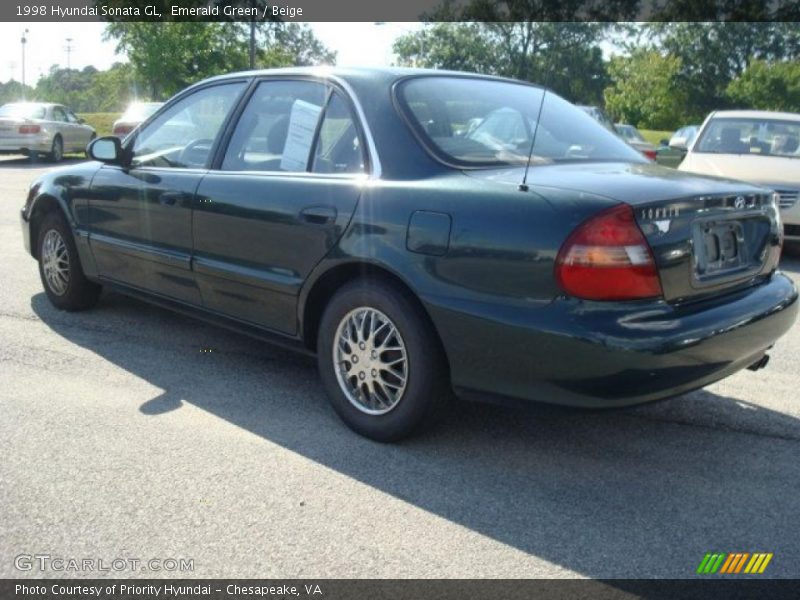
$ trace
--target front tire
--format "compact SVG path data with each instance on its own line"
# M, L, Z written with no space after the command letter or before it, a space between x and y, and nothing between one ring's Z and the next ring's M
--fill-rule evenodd
M53 211L45 216L38 232L38 256L40 277L48 299L58 309L70 311L85 310L95 305L101 292L101 286L90 281L86 278L81 266L77 250L70 227L60 212Z
M383 281L356 281L345 286L335 295L326 308L320 324L317 349L318 365L325 389L334 409L349 427L361 435L382 442L391 442L403 439L436 422L451 396L447 365L443 351L429 321L414 298L398 286Z

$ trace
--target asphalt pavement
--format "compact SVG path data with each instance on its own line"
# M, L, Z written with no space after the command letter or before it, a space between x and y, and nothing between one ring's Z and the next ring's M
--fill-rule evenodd
M539 407L523 410L472 404L460 405L443 425L423 437L397 445L381 445L356 436L341 423L327 404L313 361L251 339L114 294L105 293L96 310L70 314L53 309L43 293L35 262L23 250L18 216L29 181L49 165L31 166L22 158L2 158L0 168L0 577L122 576L127 577L490 577L494 578L569 577L691 577L706 552L774 552L764 577L800 577L800 325L774 347L768 368L757 372L744 371L694 394L634 409L588 412ZM89 559L95 571L54 571L51 559ZM119 558L142 561L136 568L96 572ZM800 280L800 260L784 260L784 270ZM191 561L192 570L171 569L173 560Z

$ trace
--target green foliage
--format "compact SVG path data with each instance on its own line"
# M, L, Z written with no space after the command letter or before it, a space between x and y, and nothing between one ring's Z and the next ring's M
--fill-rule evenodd
M113 22L106 26L106 38L116 40L118 52L126 52L138 80L144 83L149 96L154 99L163 100L191 84L211 76L249 68L249 46L250 24L233 22ZM295 23L254 23L255 37L255 67L273 67L295 65L330 64L335 61L335 54L329 50L316 38L308 25Z
M121 112L99 112L97 113L78 113L79 117L84 119L88 125L92 126L96 131L98 136L111 135L113 123L121 116Z
M727 88L727 94L732 104L741 107L769 110L800 112L800 61L796 60L792 61L769 63L760 59L751 63L749 67L737 78L732 81Z
M41 101L61 103L78 112L111 111L122 111L131 99L137 98L136 85L130 65L116 62L108 71L99 71L93 67L87 67L82 70L61 68L57 65L52 67L47 75L40 79L33 94L28 97Z
M573 23L539 22L529 21L464 23L446 22L432 24L420 31L400 37L393 46L401 64L471 71L510 77L542 84L573 101L590 104L599 104L608 79L599 45L609 25L604 23Z
M0 82L0 105L12 102L16 102L21 100L24 98L30 99L34 96L34 91L31 87L26 85L24 91L21 83L13 80L11 80L5 83Z
M685 112L686 120L700 121L712 110L729 108L727 89L731 81L741 75L752 60L778 61L786 59L800 58L800 30L795 23L785 22L677 22L673 23L652 23L644 26L644 30L650 35L651 43L667 54L681 59L681 69L676 85L688 93L688 102Z
M483 25L478 23L435 23L418 32L406 34L397 38L393 45L393 50L398 57L400 66L416 66L483 73L497 73L497 62L493 52L492 45L485 35Z
M675 56L663 56L656 50L638 50L629 56L619 56L612 58L609 64L609 74L613 84L605 90L606 109L615 121L630 123L637 127L664 129L676 126L681 120L688 99L686 91L677 84L682 66L682 60Z
M248 64L247 46L242 42L239 25L235 23L205 22L113 22L106 25L106 38L116 40L118 52L126 53L138 79L143 82L150 97L156 100L164 100L192 83L213 75L246 68Z

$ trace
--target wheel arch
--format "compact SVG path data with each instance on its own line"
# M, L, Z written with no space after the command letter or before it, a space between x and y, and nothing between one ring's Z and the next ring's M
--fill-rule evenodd
M426 321L434 335L449 367L447 353L435 323L426 309L424 304L406 280L396 273L383 265L361 261L350 261L332 266L317 276L313 281L305 294L301 293L299 314L300 320L300 330L304 344L312 351L316 351L317 337L322 316L326 306L337 289L353 281L360 280L374 280L388 282L404 292L418 307L421 315Z
M74 224L68 212L59 200L49 194L42 194L36 198L31 210L29 219L31 256L38 259L38 248L39 244L38 237L41 224L46 215L54 211L60 211L69 225L74 228Z

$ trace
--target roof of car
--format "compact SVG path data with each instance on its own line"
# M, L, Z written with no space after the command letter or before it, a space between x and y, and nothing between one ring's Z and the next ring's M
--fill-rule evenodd
M773 111L755 110L726 110L714 112L713 117L732 118L760 118L789 120L800 121L800 114L794 113Z
M398 79L411 76L427 75L471 77L499 81L507 81L532 85L539 87L534 83L526 82L498 76L462 71L401 67L349 67L327 66L313 66L309 67L292 67L269 69L235 72L217 76L210 79L217 80L246 76L246 77L276 75L300 75L325 77L326 76L340 78L344 80L366 80L372 78L378 78L386 80Z

